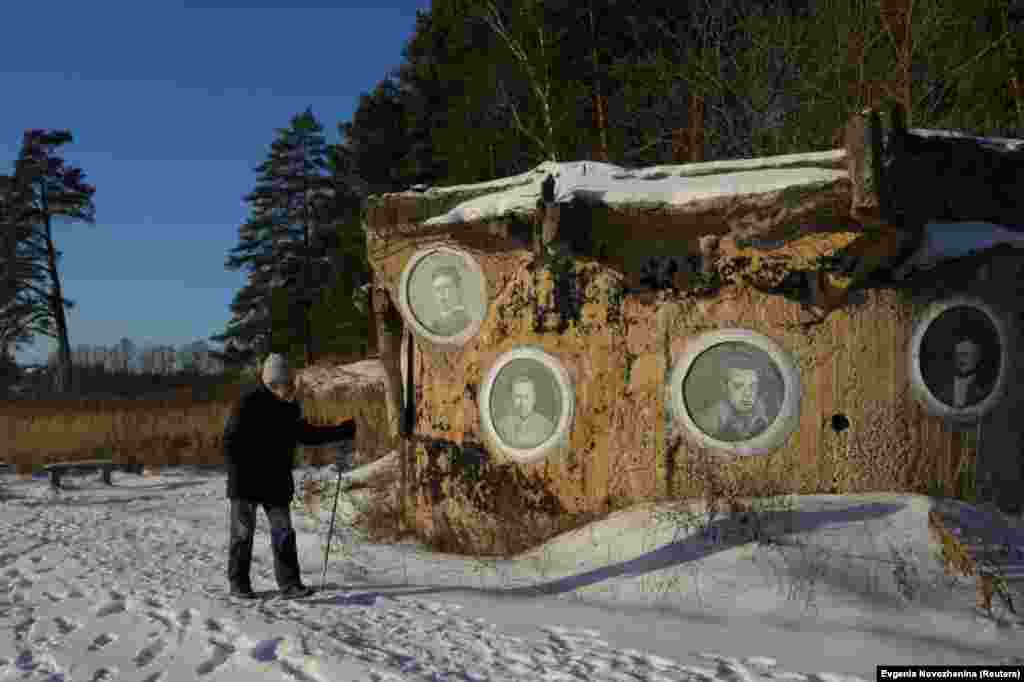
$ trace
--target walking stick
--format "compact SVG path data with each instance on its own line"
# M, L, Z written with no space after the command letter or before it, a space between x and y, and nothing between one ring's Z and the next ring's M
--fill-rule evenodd
M338 469L338 478L336 492L325 550L325 555L320 587L322 592L325 584L327 567L331 540L332 539L335 522L338 499L340 495L341 482L342 474L346 467L342 466L342 458L348 454L346 451L350 444L350 441L338 449L341 450L336 458L336 465Z

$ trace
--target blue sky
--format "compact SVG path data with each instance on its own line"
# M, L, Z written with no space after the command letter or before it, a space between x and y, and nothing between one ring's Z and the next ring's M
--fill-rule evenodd
M81 166L95 187L96 223L59 223L53 226L65 295L78 305L69 314L70 344L112 345L125 335L138 343L184 344L223 331L230 318L229 303L246 281L244 272L226 271L223 264L249 211L241 197L255 186L254 168L265 159L275 132L309 105L324 126L328 142L338 142L337 123L351 120L361 93L367 93L402 61L401 50L414 31L416 9L429 10L430 0L380 0L362 3L299 0L291 2L93 0L89 2L50 2L44 19L36 2L6 2L2 10L3 36L0 47L0 171L10 173L26 128L68 128L75 137L61 152L68 163ZM19 363L42 362L56 342L40 335L32 346L16 354Z

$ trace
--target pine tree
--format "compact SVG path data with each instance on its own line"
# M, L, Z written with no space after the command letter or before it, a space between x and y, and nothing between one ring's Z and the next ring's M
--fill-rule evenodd
M408 189L411 179L402 172L401 161L408 156L411 145L407 128L407 109L398 85L393 79L387 78L378 83L373 92L361 94L359 103L351 121L339 123L339 131L346 147L350 150L355 171L365 184L367 194L380 194Z
M26 297L30 284L39 288L41 276L26 260L21 246L29 234L29 227L21 222L22 211L17 208L19 198L13 176L0 176L0 353L11 352L31 341L31 326L35 317L36 307Z
M302 311L298 321L306 364L312 364L316 358L309 311L323 286L314 273L314 266L327 260L316 255L315 235L324 211L320 209L333 191L331 178L325 174L327 152L321 125L308 107L304 112L292 118L290 127L278 130L266 161L256 168L258 177L255 189L243 198L251 205L251 217L240 229L240 244L232 250L225 266L230 269L247 269L250 274L250 283L238 293L232 307L233 318L225 334L212 337L216 342L236 338L248 344L258 343L264 350L277 349L278 341L271 333L280 331L289 345L293 341L290 330L296 318L290 310L295 307ZM272 326L275 318L287 325L279 330ZM282 316L273 309L283 306L290 312Z
M74 141L69 130L45 130L33 129L25 132L21 149L15 165L14 182L20 197L16 203L19 213L17 223L30 228L19 243L25 252L25 265L33 271L25 275L25 300L31 301L36 321L32 330L57 338L59 372L55 389L61 393L71 390L72 368L66 310L74 304L63 297L58 265L60 257L53 240L52 220L55 216L95 224L95 208L91 199L97 189L85 181L85 175L81 168L66 165L56 151L63 145ZM45 288L29 284L27 276L45 275Z
M334 145L328 150L327 161L333 185L331 195L324 201L320 223L325 229L319 234L317 255L325 256L329 265L323 268L319 282L325 285L312 311L312 321L315 337L323 343L325 351L347 354L365 347L369 324L367 315L357 308L354 292L370 281L370 270L367 257L366 240L362 227L362 212L365 196L365 187L355 174L354 157L345 145Z

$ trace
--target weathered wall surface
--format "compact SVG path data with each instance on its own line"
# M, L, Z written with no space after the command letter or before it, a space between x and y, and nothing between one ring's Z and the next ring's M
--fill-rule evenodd
M772 454L722 463L739 480L778 492L835 493L887 490L926 492L929 482L952 494L965 464L977 455L979 429L958 429L929 414L911 398L908 356L915 323L932 301L965 293L995 304L1016 321L1024 316L1024 292L1005 285L1023 281L1020 256L998 250L938 268L909 282L875 284L851 294L851 288L907 251L908 232L875 224L835 231L850 198L824 202L827 226L778 235L706 234L699 225L681 226L679 216L643 208L619 209L575 203L554 208L558 231L544 236L554 248L541 255L536 240L544 214L424 227L421 221L444 212L466 196L430 200L393 194L371 204L367 216L369 253L377 284L395 301L403 269L419 248L444 244L472 255L485 273L489 308L477 335L460 348L442 347L415 336L415 454L410 460L409 499L415 500L416 525L424 533L454 522L470 507L510 518L600 513L616 505L668 494L699 494L699 485L687 477L687 463L697 454L684 439L665 399L665 385L688 340L708 331L739 327L771 338L793 357L800 370L802 396L798 429ZM567 449L537 463L524 465L487 451L482 434L478 388L497 356L522 344L536 346L555 356L570 373L575 387L575 417ZM986 457L978 475L1020 481L1022 436L1024 369L1019 362L1009 368L1011 390L980 427ZM643 286L643 260L672 254L690 265L672 275L669 288ZM525 549L496 537L495 552Z
M729 237L719 243L719 266L732 273L733 283L706 291L623 293L624 274L607 265L582 259L536 265L533 253L522 245L496 253L475 248L452 232L433 243L418 239L374 262L379 277L394 298L402 269L417 247L441 242L468 251L480 263L488 280L490 308L478 335L459 349L445 349L417 337L415 359L416 433L425 439L417 448L409 482L419 528L429 533L437 523L453 523L466 506L460 499L475 499L475 507L555 514L603 512L618 503L695 490L685 476L685 460L694 454L681 442L664 397L664 385L687 340L705 331L738 327L766 334L792 354L801 370L803 395L799 428L777 452L728 464L776 490L834 493L919 488L921 481L938 481L951 492L964 462L975 455L976 430L959 431L928 415L910 398L907 353L915 319L931 301L955 291L994 295L993 287L980 292L968 273L950 274L946 289L875 289L858 293L815 325L809 306L749 285L753 281L771 284L849 246L860 236L848 233L808 236L769 252L739 248ZM577 403L569 451L536 464L517 464L483 452L477 390L491 363L503 352L522 344L539 346L559 359L574 379ZM572 310L559 309L552 294L557 286L573 286L579 294ZM1010 395L990 421L1020 419ZM1020 441L1004 435L999 451L1020 450ZM839 432L832 427L837 414L849 420L849 428ZM1008 476L1013 460L1002 457L998 475ZM835 289L844 287L842 275L827 276ZM429 447L427 441L468 447Z

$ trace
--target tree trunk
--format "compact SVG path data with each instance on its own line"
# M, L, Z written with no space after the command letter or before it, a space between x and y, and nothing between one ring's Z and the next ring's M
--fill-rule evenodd
M45 218L45 238L47 250L48 271L51 281L51 309L57 329L58 337L58 371L55 388L58 393L68 393L72 388L72 364L70 346L62 293L56 259L56 251L53 243L46 182L45 177L41 183L41 197L43 210Z
M307 367L312 367L314 363L315 357L313 347L313 338L311 320L311 313L312 307L310 303L306 302L303 304L304 316L304 328L305 350L305 362Z
M671 134L672 154L673 164L682 164L686 162L690 155L689 150L689 143L686 129L682 128L677 128L672 130Z
M704 98L697 95L691 95L690 99L689 116L689 161L695 163L702 162L704 158Z
M881 7L883 25L891 38L896 56L896 66L890 86L890 94L903 104L906 127L910 127L913 113L911 96L912 86L912 64L913 44L911 24L912 0L882 0Z
M1010 89L1016 106L1016 110L1018 118L1018 126L1024 130L1024 82L1019 77L1015 76L1010 78Z
M593 156L596 161L608 162L607 136L606 131L607 126L606 113L606 104L604 96L600 93L599 86L595 86L597 89L593 96L595 127L598 133L598 138L596 148Z

